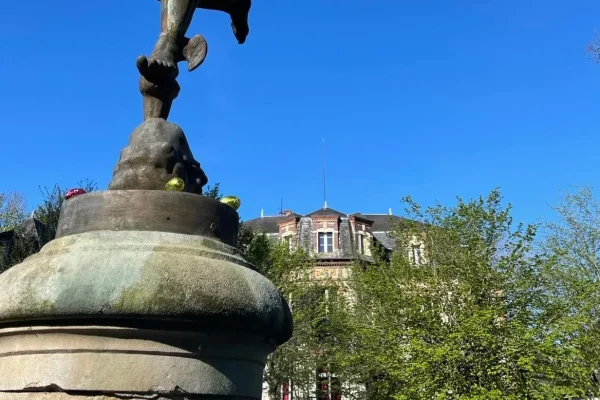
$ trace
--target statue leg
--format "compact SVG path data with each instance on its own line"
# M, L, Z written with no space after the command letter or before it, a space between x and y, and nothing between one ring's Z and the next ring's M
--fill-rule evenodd
M191 22L197 4L197 0L162 0L161 25L161 33L152 54L148 60L147 64L142 63L138 65L141 73L151 81L156 82L175 79L178 74L178 69L177 64L184 45L185 38L185 34Z
M227 12L231 17L231 23L234 34L239 44L243 44L244 43L249 32L248 17L251 6L251 0L197 0L197 8Z
M162 0L161 27L161 31L168 34L173 40L179 40L184 37L191 23L195 9L197 5L197 0Z

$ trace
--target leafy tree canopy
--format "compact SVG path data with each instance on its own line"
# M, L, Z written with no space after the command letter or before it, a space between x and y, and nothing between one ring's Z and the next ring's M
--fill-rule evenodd
M541 399L589 396L599 390L590 380L591 373L597 365L598 358L589 354L598 320L591 312L592 305L585 306L569 295L573 291L583 296L598 296L598 286L590 279L565 280L563 272L570 270L571 264L556 261L562 253L537 252L535 238L538 227L515 224L511 216L511 207L504 205L499 191L493 191L486 197L471 201L458 200L454 207L439 205L424 210L410 199L408 217L415 222L405 221L396 228L395 236L399 243L389 263L380 263L368 269L356 268L350 284L357 300L342 321L344 328L339 330L339 338L345 345L337 356L346 381L368 382L367 397L375 399ZM426 250L420 263L415 263L410 248L420 242Z

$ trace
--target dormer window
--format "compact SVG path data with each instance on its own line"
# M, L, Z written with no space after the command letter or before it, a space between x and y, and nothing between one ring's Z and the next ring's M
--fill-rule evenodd
M282 240L287 246L290 251L293 251L293 239L292 241L293 236L292 234L288 234L288 235L282 237Z
M357 242L358 247L358 251L360 254L364 254L365 252L365 242L364 240L365 236L361 234L358 234L358 244Z
M421 246L419 245L415 245L413 246L412 247L412 258L414 263L418 265L422 264L423 260L422 259L422 253Z
M333 251L333 232L319 232L318 235L318 252L321 253L332 253Z

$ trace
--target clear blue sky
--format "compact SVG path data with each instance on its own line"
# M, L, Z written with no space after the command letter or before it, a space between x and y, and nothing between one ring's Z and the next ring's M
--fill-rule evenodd
M239 47L231 32L227 15L215 12L198 10L189 34L203 33L210 46L205 64L193 73L181 72L182 91L174 106L171 119L182 126L211 183L220 182L224 192L242 198L242 219L278 212L281 197L285 207L304 214L322 206L321 137L328 143L328 206L344 212L386 213L389 207L400 213L400 197L409 194L426 205L436 200L451 204L456 196L470 197L500 187L520 220L532 221L549 215L547 204L556 200L560 190L579 184L598 185L600 140L598 109L600 102L600 67L588 59L583 49L600 27L600 2L589 0L566 1L414 0L255 0L251 14L251 32L246 44ZM26 195L31 207L41 200L38 185L72 187L88 177L105 189L120 151L134 127L141 122L141 98L137 89L138 75L134 64L138 55L150 53L158 32L160 3L153 0L100 1L10 1L2 5L0 56L3 175L0 181L0 192L17 191Z

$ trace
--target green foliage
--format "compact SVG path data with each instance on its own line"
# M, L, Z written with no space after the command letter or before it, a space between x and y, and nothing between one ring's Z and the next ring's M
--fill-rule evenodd
M41 249L41 245L36 238L24 236L19 227L16 227L13 241L7 254L0 254L0 273L21 262L31 255L36 253Z
M596 202L589 187L567 195L557 207L558 220L542 226L543 237L539 241L538 226L525 226L513 223L510 205L505 206L499 191L493 191L486 197L466 202L460 199L451 208L439 204L424 210L408 197L408 219L400 221L392 234L399 245L390 257L382 247L372 247L374 265L357 264L351 272L349 281L315 281L312 277L315 265L309 254L301 250L291 251L286 243L273 242L263 233L250 231L240 224L238 249L256 268L279 288L289 302L294 318L294 336L267 358L265 377L271 398L280 398L284 384L291 383L289 389L294 400L313 399L317 396L316 371L320 367L336 374L344 398L391 399L538 399L589 398L599 394L599 387L590 380L591 372L600 367L600 205ZM14 244L8 257L0 258L0 272L38 251L41 245L54 238L64 197L64 191L56 185L52 190L45 189L43 203L35 210L36 217L48 226L41 241L28 239L17 231L25 216L23 201L17 196L0 196L0 230L17 228ZM412 261L410 249L419 243L424 251L421 264ZM203 194L220 200L219 187L218 182ZM89 181L82 185L88 191L96 190L95 185ZM366 383L367 391L355 390Z
M596 282L600 281L600 204L594 197L591 187L583 187L571 193L566 193L558 205L553 208L559 217L557 221L550 222L546 226L546 240L544 244L544 250L556 257L556 261L562 263L561 269L579 273L579 279L591 280Z
M0 232L17 231L21 223L26 219L25 202L22 196L15 193L9 194L0 194ZM8 243L0 244L0 273L21 260L24 256L23 253L27 254L32 251L32 244L17 233L13 234L12 244ZM5 245L10 247L5 249Z
M249 261L253 264L258 272L266 276L275 274L272 268L273 248L273 244L264 233L255 232L247 228L241 222L238 237L238 248L246 258Z
M294 333L291 340L278 348L268 358L264 377L269 389L269 398L280 398L284 383L291 383L289 390L294 399L314 399L316 386L315 375L317 366L328 365L332 357L331 326L328 316L332 313L333 299L339 288L329 282L311 280L311 274L314 264L309 255L300 249L291 252L287 243L271 242L264 233L256 232L246 229L242 226L239 237L239 248L248 260L255 265L258 271L272 281L283 293L290 305L294 319Z
M7 254L0 252L0 272L1 272L21 262L26 258L33 254L37 253L43 245L54 239L57 230L61 207L64 201L64 197L65 191L56 184L51 191L45 188L41 191L44 196L42 204L36 208L34 215L36 219L43 223L45 227L42 231L38 232L39 237L33 237L22 231L21 223L25 221L26 217L23 198L15 195L9 196L0 195L0 230L14 230L14 238ZM77 184L88 192L96 191L96 184L88 180Z
M589 395L595 390L589 378L594 367L593 358L585 354L592 339L589 314L582 315L571 301L572 318L567 318L556 298L556 258L534 252L536 226L513 225L510 206L503 207L501 194L494 190L488 197L466 202L460 199L454 207L435 206L424 211L408 198L410 221L405 221L395 229L398 246L389 263L381 262L369 269L355 268L351 285L357 300L339 323L344 324L337 337L343 344L336 356L345 380L358 383L368 382L367 397L374 399L546 399ZM423 243L426 250L422 264L415 265L407 250L417 242ZM588 295L595 290L591 282L578 280L579 289Z
M319 345L315 328L317 324L324 316L323 301L323 288L317 286L310 278L311 261L302 251L290 252L288 246L277 243L271 245L269 261L270 268L265 271L268 278L281 290L291 306L294 319L294 334L290 341L276 349L274 353L269 356L265 373L265 380L269 388L270 396L278 396L283 384L293 378L293 384L290 389L296 398L307 398L314 393L314 387L315 368L319 361Z
M26 218L25 207L25 202L22 196L16 193L4 194L0 193L0 232L9 231L14 229L20 225Z
M214 199L219 200L223 197L220 193L220 185L217 181L212 188L210 185L207 185L204 191L203 195Z
M571 326L572 334L577 340L583 352L577 355L586 365L591 364L598 372L600 368L600 288L600 204L594 197L591 187L583 187L566 194L555 208L559 219L545 225L545 237L541 251L547 259L552 268L547 270L548 289L553 299L552 306L553 315L548 316Z
M43 239L44 244L54 239L57 231L61 208L65 200L64 198L66 191L62 189L59 185L55 185L51 190L47 188L40 189L44 197L42 204L38 206L35 212L35 217L40 221L45 224L46 228ZM93 181L87 180L84 182L78 182L78 187L82 188L87 192L92 192L97 190L97 186Z

